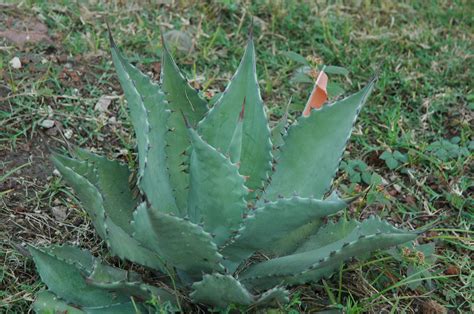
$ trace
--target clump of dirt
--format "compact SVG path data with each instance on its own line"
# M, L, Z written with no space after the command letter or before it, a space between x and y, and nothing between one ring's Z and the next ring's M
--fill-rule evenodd
M19 47L23 47L27 44L34 44L41 43L52 44L53 40L48 36L48 27L36 18L27 16L18 11L20 10L14 6L6 6L0 15L0 21L4 21L0 25L0 36L6 39L10 42Z

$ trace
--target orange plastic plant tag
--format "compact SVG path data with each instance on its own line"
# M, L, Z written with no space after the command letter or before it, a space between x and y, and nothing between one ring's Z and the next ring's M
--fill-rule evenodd
M321 108L323 104L327 101L327 90L328 77L325 72L321 71L319 74L312 92L310 96L303 112L303 116L307 117L310 115L311 109L315 108L317 109Z

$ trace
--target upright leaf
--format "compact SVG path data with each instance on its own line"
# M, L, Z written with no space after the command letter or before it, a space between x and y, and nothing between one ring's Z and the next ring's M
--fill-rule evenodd
M165 96L157 84L153 83L150 79L127 61L122 55L110 35L112 55L119 80L127 98L130 115L135 131L137 141L139 162L138 181L139 186L155 209L167 212L179 213L173 192L166 156L168 125L170 121L170 112L167 108Z
M354 122L361 108L365 102L373 87L375 81L373 80L362 90L344 99L325 106L319 110L313 110L309 117L300 117L295 124L291 126L285 139L285 144L281 147L274 173L271 177L271 182L267 187L261 199L274 200L279 196L289 197L295 193L303 197L311 197L320 199L329 188L336 172L343 152L351 133Z
M222 154L202 140L195 130L189 129L193 150L191 154L190 165L190 187L188 204L190 220L198 224L203 223L205 230L214 236L214 241L217 245L221 245L229 238L231 234L237 230L245 212L247 207L245 199L247 191L244 185L244 178L239 174L237 166Z
M241 155L240 174L250 177L245 185L254 190L260 189L267 178L267 174L270 170L272 157L271 153L272 147L267 119L256 76L256 65L253 39L249 38L241 64L225 91L206 117L199 125L199 130L203 137L209 144L224 153L230 143L238 122L236 118L241 110L241 105L245 98L245 118L243 122L242 149Z
M170 179L175 192L176 201L179 208L182 213L186 212L188 185L188 177L186 165L188 161L188 157L186 151L190 144L188 136L188 132L182 117L182 113L186 116L190 123L194 126L203 118L207 111L207 104L204 100L200 98L196 90L191 87L178 68L171 55L164 41L163 42L163 52L161 68L162 69L161 78L162 89L165 93L169 108L171 112L168 121L168 127L169 131L166 135L166 139L167 145L166 150Z
M226 151L225 155L229 157L231 162L240 166L241 153L242 147L242 140L243 124L245 105L245 99L244 102L242 106L242 110L239 116L237 124L231 139L231 141Z
M284 145L284 136L286 136L286 129L288 122L289 106L291 102L291 98L287 106L284 114L278 122L271 130L271 137L273 145L273 152L274 158L278 158L276 156L280 146Z

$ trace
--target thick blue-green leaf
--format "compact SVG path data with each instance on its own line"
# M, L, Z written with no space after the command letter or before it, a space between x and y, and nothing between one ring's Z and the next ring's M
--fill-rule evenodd
M202 140L195 130L189 129L193 150L191 154L190 165L190 189L188 203L190 220L197 224L203 223L205 230L214 236L214 241L218 246L222 244L229 238L232 233L237 231L247 207L245 197L248 191L244 185L244 178L239 174L237 166L222 154Z
M34 307L40 313L50 310L69 309L79 309L86 313L130 313L133 299L139 310L145 310L144 306L139 303L154 298L160 301L174 303L175 299L173 295L163 289L144 284L138 274L103 264L100 260L92 256L89 252L73 246L66 245L44 248L28 247L43 281L48 287L51 292L40 293ZM68 303L78 307L69 307ZM63 300L58 299L59 295Z
M273 152L274 158L277 158L275 153L279 151L279 147L281 147L284 143L284 138L286 135L286 130L288 123L288 112L290 103L288 103L285 112L283 116L278 122L271 130L271 137L274 148Z
M260 250L273 252L279 250L281 246L286 247L291 245L295 250L301 243L302 239L296 239L288 236L297 229L309 223L335 213L340 210L346 207L346 202L338 198L334 198L326 200L316 200L307 198L295 197L287 199L280 199L275 202L268 203L254 211L252 215L248 216L244 221L241 229L233 241L222 250L222 254L226 258L225 265L231 272L235 270L236 266L249 257L256 251ZM282 243L282 241L290 242L292 243Z
M88 174L87 179L96 186L103 198L105 212L115 224L119 226L128 233L132 232L130 222L132 219L133 210L137 207L138 201L136 197L134 197L129 185L130 172L128 166L117 161L113 161L82 149L76 149L76 155L82 160L89 163L93 166L93 172L94 176ZM81 175L75 168L71 168Z
M232 304L235 305L250 305L253 301L253 297L240 282L230 275L213 274L211 275L208 274L204 276L202 281L197 282L192 285L193 291L190 295L193 301L210 305L220 308L224 308Z
M80 309L76 306L69 305L63 300L57 297L54 293L47 291L41 291L36 294L36 299L32 305L32 309L38 314L53 314L57 313L78 314L86 314L86 312Z
M153 299L155 299L161 303L168 302L174 304L176 301L176 297L165 289L159 288L145 284L142 282L118 281L114 282L104 282L88 281L88 285L108 291L124 294L132 296L135 300L142 301L147 301Z
M209 144L224 153L231 141L238 119L242 104L245 99L245 116L243 122L243 127L241 161L239 170L242 175L250 177L245 185L254 190L261 189L264 181L267 179L267 175L271 168L272 157L271 152L272 148L265 110L260 94L256 73L255 54L253 40L249 39L243 58L237 71L225 91L206 117L199 125L199 132Z
M232 163L240 165L240 162L242 147L243 121L244 113L244 106L240 115L230 143L226 151L225 155L229 157Z
M98 233L110 248L113 254L137 263L160 270L164 269L159 256L141 246L130 234L131 228L126 227L128 219L119 218L119 223L124 224L124 228L115 222L104 207L105 201L100 189L91 182L99 184L98 171L96 171L91 163L87 163L87 167L83 167L86 162L83 161L72 163L70 159L65 159L65 157L51 156L56 167L70 186L72 186L90 217ZM69 165L81 170L84 176L77 173L71 168L64 165L61 161L65 162ZM109 211L115 216L120 212L112 210Z
M43 282L47 285L50 290L60 297L71 303L86 306L99 306L110 305L116 303L121 303L129 301L129 297L125 295L120 295L109 292L99 288L90 287L86 282L84 277L88 275L84 270L78 269L75 265L68 262L69 261L53 254L46 249L41 249L30 246L29 250L34 260L37 269Z
M186 213L188 186L188 182L187 165L189 156L186 155L186 151L190 144L187 128L184 122L182 115L184 114L190 123L194 126L203 118L207 111L207 104L204 100L200 98L196 90L191 87L178 68L171 55L164 41L163 42L163 52L161 68L162 70L161 77L162 88L166 95L166 97L171 114L168 120L168 127L170 131L166 135L167 148L166 146L167 161L170 177L178 207L182 213Z
M71 265L73 265L78 269L85 274L90 274L94 269L97 259L88 251L75 246L69 245L55 245L50 247L43 247L41 250L49 254L53 255Z
M254 303L255 306L268 306L270 305L279 307L289 302L289 291L285 289L282 287L276 287L264 292L264 293L259 296L259 297Z
M112 55L118 76L128 102L131 120L135 130L137 141L139 160L138 182L139 186L155 209L167 212L179 213L173 192L168 165L166 148L167 144L167 135L169 126L170 112L167 108L167 102L163 93L157 84L155 84L145 75L129 63L121 54L111 37Z
M106 240L106 232L104 223L105 211L103 204L102 198L95 185L86 179L85 175L92 177L94 177L93 172L93 167L85 162L79 163L81 166L81 172L85 176L82 176L77 173L71 168L62 163L63 158L58 155L53 155L51 158L55 166L69 185L74 189L88 215L89 215L96 230L102 239Z
M135 302L129 302L103 306L87 307L79 307L76 305L70 305L65 301L60 298L53 293L48 291L41 291L36 295L36 299L32 305L32 309L38 314L56 314L60 313L69 314L114 314L147 313L150 309L142 304Z
M254 265L243 272L240 277L243 283L257 289L265 289L281 283L290 284L298 284L318 280L324 276L328 276L346 260L355 257L362 257L375 250L387 248L410 241L416 238L416 233L396 229L385 222L372 218L362 223L336 224L320 229L319 233L311 239L313 246L308 243L304 246L305 251L301 250L294 254L277 258ZM342 230L341 235L336 233ZM321 237L321 244L318 242Z
M375 81L371 81L364 89L344 99L328 105L323 106L321 110L313 110L309 117L300 117L295 124L291 126L285 139L285 143L280 149L275 170L271 178L271 182L265 189L262 199L274 200L280 195L288 197L295 193L303 197L311 197L320 199L330 187L334 176L337 170L341 157L351 133L354 122L361 108L372 90Z
M229 306L234 305L246 306L251 305L253 307L286 304L289 300L288 295L288 291L280 287L276 287L267 291L260 295L253 295L236 279L230 275L214 274L210 275L206 274L201 281L195 282L192 286L193 291L190 295L194 302L200 302L218 308L223 309Z
M184 219L148 209L144 202L135 211L133 224L135 231L134 237L151 250L157 253L173 266L186 272L193 275L199 275L210 272L223 270L221 263L222 257L217 251L217 247L213 241L211 235L204 231L203 228L189 221Z

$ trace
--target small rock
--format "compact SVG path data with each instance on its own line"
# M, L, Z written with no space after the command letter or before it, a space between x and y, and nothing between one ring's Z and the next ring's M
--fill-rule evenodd
M101 97L100 97L94 108L94 110L96 110L100 112L107 112L109 105L110 105L113 98L109 96L103 96Z
M44 120L39 124L43 127L46 128L51 128L55 125L55 121L54 120L46 119Z
M60 172L56 169L53 170L53 175L57 177L60 177L61 176Z
M169 45L173 46L178 50L185 53L189 53L193 51L193 42L191 36L187 33L182 31L176 30L172 30L167 32L163 35L163 36L165 40Z
M64 132L64 136L68 139L70 139L72 137L73 133L74 132L70 129L66 129Z
M393 186L395 190L399 193L402 191L400 190L402 190L400 185L396 184L393 185Z
M22 66L20 59L17 57L13 57L15 58L12 58L9 62L12 68L17 69L21 68Z
M51 211L54 217L57 221L63 222L67 217L67 208L64 206L53 206L51 209Z
M120 149L117 155L117 157L123 156L127 156L129 152L128 149Z

